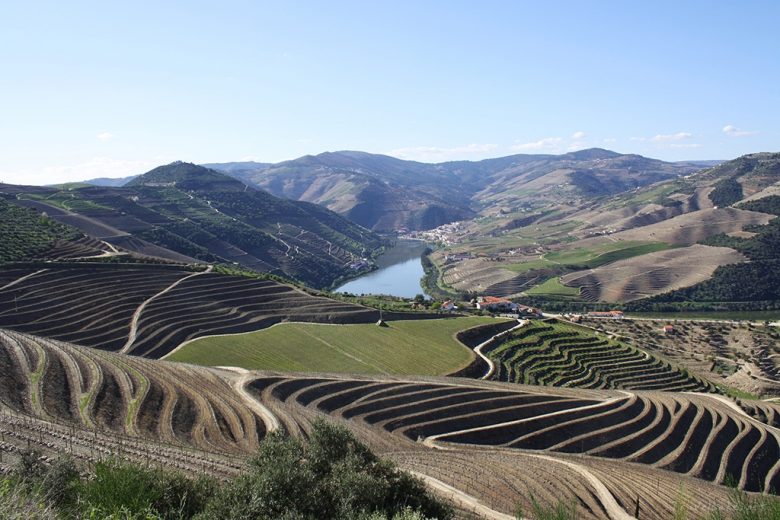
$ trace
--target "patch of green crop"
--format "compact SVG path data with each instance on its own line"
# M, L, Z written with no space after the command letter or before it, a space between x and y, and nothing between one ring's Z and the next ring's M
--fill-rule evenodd
M212 366L235 366L252 369L378 374L442 375L454 372L468 365L473 359L474 353L457 341L454 336L459 331L487 323L495 323L497 319L485 317L460 317L452 319L389 321L387 327L380 327L374 324L332 325L297 323L285 323L251 333L201 338L186 345L166 358L170 360Z

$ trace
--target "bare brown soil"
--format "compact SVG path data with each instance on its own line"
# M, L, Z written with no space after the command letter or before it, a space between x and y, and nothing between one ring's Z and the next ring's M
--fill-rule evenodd
M698 245L651 253L615 262L593 269L571 273L560 278L566 286L581 288L581 297L589 301L625 302L647 297L694 285L710 278L718 266L743 262L747 259L735 250L724 247L715 247Z
M678 245L693 245L708 237L721 233L731 233L752 225L765 224L774 217L767 214L730 208L710 208L683 214L673 218L649 225L618 232L606 237L592 238L573 243L568 247L585 247L589 244L602 243L607 240L614 241L655 241Z

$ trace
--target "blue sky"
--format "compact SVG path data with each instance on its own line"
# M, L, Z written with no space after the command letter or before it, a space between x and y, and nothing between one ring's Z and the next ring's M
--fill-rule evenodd
M780 38L777 34L780 2L661 2L603 1L241 2L74 2L5 2L0 8L0 181L33 184L137 173L176 159L198 162L252 160L273 162L326 151L353 149L427 161L485 158L520 153L558 153L595 146L670 160L732 158L748 152L780 150Z

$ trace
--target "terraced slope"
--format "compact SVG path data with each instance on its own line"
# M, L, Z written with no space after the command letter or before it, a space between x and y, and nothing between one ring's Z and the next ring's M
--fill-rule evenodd
M483 348L482 352L492 359L497 367L491 379L519 383L597 389L609 388L636 390L691 391L709 391L715 388L709 383L695 378L666 362L638 349L605 337L596 335L591 330L550 319L545 321L528 323L525 327Z
M349 425L359 438L404 468L412 471L465 510L487 518L510 518L518 502L529 512L531 496L546 506L561 500L576 505L580 519L627 518L639 500L642 519L664 520L674 516L674 505L683 487L689 513L701 515L728 502L729 489L714 484L733 474L744 489L764 489L779 483L778 431L743 414L735 405L708 396L531 387L462 379L297 375L218 370L165 362L85 348L0 329L0 471L15 460L22 449L35 446L48 455L66 452L87 463L111 456L172 467L194 474L235 475L265 433L282 427L294 435L306 435L315 419L325 417Z
M375 428L435 447L442 443L449 445L472 445L558 454L582 454L598 459L611 459L637 463L718 483L733 481L742 489L767 492L780 487L780 430L752 419L726 398L701 394L674 394L654 392L623 392L564 391L525 386L513 387L434 381L389 381L320 377L297 378L268 377L256 379L251 385L261 399L279 412L283 422L292 430L306 429L294 407L303 407ZM275 399L285 406L274 405Z
M69 265L44 264L39 268L0 270L0 327L97 348L151 357L161 357L186 340L201 335L251 331L288 319L309 322L370 322L376 320L375 311L321 297L312 296L287 285L272 281L222 275L200 271L195 272L176 267L151 266Z
M673 290L694 285L710 278L718 266L739 263L746 260L745 256L730 248L698 245L652 253L615 262L593 269L571 273L560 278L566 286L580 288L580 298L590 301L625 302L660 294Z
M78 230L69 226L61 224L31 209L20 207L6 200L0 195L0 263L10 262L38 256L50 249L56 244L76 240L82 236Z
M231 388L227 381L204 369L113 354L6 330L0 330L0 402L7 408L39 420L118 435L150 439L170 444L183 444L206 450L237 454L256 449L265 431L264 424Z

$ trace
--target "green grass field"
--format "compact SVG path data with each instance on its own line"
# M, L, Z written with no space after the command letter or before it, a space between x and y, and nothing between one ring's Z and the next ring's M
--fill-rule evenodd
M668 249L673 246L659 242L616 242L603 244L590 248L579 248L550 252L540 258L517 264L508 264L501 267L517 273L524 273L533 269L561 269L565 268L584 269L594 268L608 263L649 253Z
M545 255L544 259L550 262L572 267L593 268L615 261L671 248L669 244L657 242L616 242L614 243L607 243L591 248L579 248L568 250L552 252Z
M569 287L562 284L559 277L553 277L538 285L524 292L529 295L536 295L551 296L571 298L578 298L580 291L578 287Z
M284 323L260 331L236 335L202 338L189 343L165 359L211 366L235 366L251 369L377 374L418 375L445 375L466 366L472 361L474 353L454 339L454 333L479 325L496 322L496 318L480 317L460 317L449 319L397 321L388 322L389 327L379 327L373 324L343 325L329 325L294 323Z

